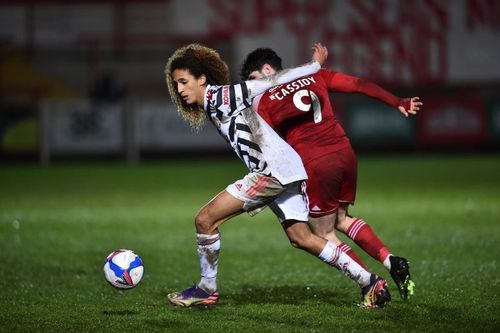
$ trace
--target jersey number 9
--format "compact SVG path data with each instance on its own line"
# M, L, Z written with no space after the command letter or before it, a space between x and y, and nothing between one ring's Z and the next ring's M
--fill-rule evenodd
M319 98L314 92L306 89L304 89L296 92L293 97L293 102L296 108L301 111L306 112L313 111L314 123L318 123L322 121L322 117L321 106ZM312 103L307 104L302 101L302 97L309 96Z

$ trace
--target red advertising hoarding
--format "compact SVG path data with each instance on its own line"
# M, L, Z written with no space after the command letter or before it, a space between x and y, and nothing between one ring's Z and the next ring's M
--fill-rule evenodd
M475 96L462 96L454 95L452 96L442 97L426 100L423 110L418 114L418 137L419 145L429 147L435 146L442 147L452 147L456 145L465 146L471 146L485 143L488 137L487 115L485 106L482 100Z

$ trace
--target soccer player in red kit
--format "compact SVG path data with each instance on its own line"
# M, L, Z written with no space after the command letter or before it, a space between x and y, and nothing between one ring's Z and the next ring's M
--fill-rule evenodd
M309 197L309 224L314 233L335 242L362 265L361 261L352 250L335 236L334 229L344 233L372 257L382 263L390 272L404 301L413 293L414 284L411 279L408 260L393 255L385 245L376 235L370 226L360 218L348 215L348 208L355 200L357 173L357 160L348 138L335 116L329 97L329 92L360 93L379 100L397 109L406 117L416 114L422 104L417 97L401 99L395 96L374 83L338 72L322 68L318 73L300 78L287 84L274 87L254 99L253 109L294 148L301 157L309 178L307 182L307 193ZM242 79L256 79L271 75L281 69L281 59L273 50L266 48L259 48L249 54L242 65L241 74Z

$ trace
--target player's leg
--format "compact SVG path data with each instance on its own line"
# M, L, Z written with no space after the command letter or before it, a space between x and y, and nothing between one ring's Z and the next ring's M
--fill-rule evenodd
M234 197L225 190L221 192L211 200L200 210L195 219L197 247L197 253L199 258L200 272L200 281L196 284L182 291L168 294L169 301L174 305L186 307L200 305L215 305L218 301L219 294L217 290L217 285L218 263L220 248L220 235L218 229L220 225L232 217L237 215L243 212L244 201Z
M359 264L366 269L366 266L356 253L346 244L340 241L335 232L335 228L337 212L339 205L337 199L343 183L345 175L344 165L345 153L341 151L325 155L317 159L311 161L305 166L309 177L307 181L307 192L309 199L309 224L314 234L331 241L339 247Z
M320 237L311 232L309 225L306 223L308 219L307 208L307 197L296 184L291 184L287 188L270 206L279 219L292 245L297 248L304 250L317 257L327 264L341 270L344 274L357 283L362 288L363 302L363 306L374 307L381 306L390 300L390 297L385 280L380 278L375 275L370 273L345 253L333 242Z
M354 203L356 193L357 171L357 160L354 151L349 147L335 153L337 166L336 167L337 171L342 173L342 179L339 183L338 190L334 199L337 203L337 210L335 228L339 231L345 234L350 238L367 253L374 258L382 263L388 257L389 251L386 247L375 234L370 226L360 219L355 219L347 215L347 210L350 204Z
M333 242L337 246L360 265L366 269L366 267L364 263L359 257L353 249L347 244L343 242L336 236L335 231L335 225L337 214L337 212L331 214L319 217L309 217L309 225L313 233L318 236L326 239Z
M218 227L229 219L245 211L254 214L283 191L283 187L276 179L255 173L250 173L243 178L230 185L210 201L200 210L195 219L197 244L197 252L199 257L201 278L198 284L179 292L172 293L168 295L170 302L179 306L213 305L217 303L219 295L217 288L218 260L220 249L220 236Z
M344 177L336 200L340 203L337 212L336 229L343 233L351 239L367 253L375 259L381 262L390 272L397 285L403 299L407 299L413 292L413 283L410 276L408 261L404 258L392 256L389 249L377 236L371 227L366 222L359 218L352 217L348 215L348 208L350 204L354 203L356 190L357 174L357 161L353 149L342 149L337 155L342 163L344 173Z
M381 307L391 299L387 284L385 280L367 271L332 242L317 236L311 232L307 224L302 221L289 220L284 222L283 226L292 245L308 252L317 257L327 264L338 269L349 278L358 284L361 289L362 299L361 306L365 307L374 308Z
M199 258L201 278L198 284L198 286L210 294L217 292L217 285L218 263L220 248L220 239L219 226L231 218L242 213L243 211L244 202L230 194L227 190L221 192L204 206L201 209L195 218L197 247L197 253Z
M379 238L370 226L360 218L354 217L348 215L348 204L340 205L338 212L336 229L346 234L351 239L367 253L375 259L381 262L389 271L399 290L401 297L406 301L414 292L414 283L411 279L410 268L408 260L402 257L394 256L383 242Z
M390 253L389 249L385 245L377 236L371 227L360 218L354 217L348 215L348 204L342 204L338 210L336 228L339 231L347 235L351 239L367 253L375 259L384 264Z
M340 245L342 242L338 238L335 233L336 212L323 216L317 217L309 217L309 222L308 222L312 232L317 235L333 242L337 245ZM308 186L308 191L310 194L310 189Z
M218 227L223 223L229 219L244 212L243 208L244 206L244 201L233 196L226 189L217 195L201 208L195 218L195 225L197 233L208 235L218 234Z

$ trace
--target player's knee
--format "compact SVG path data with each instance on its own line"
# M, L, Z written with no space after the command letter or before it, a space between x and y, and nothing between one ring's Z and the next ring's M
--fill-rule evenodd
M294 248L299 248L300 250L300 246L299 243L291 239L289 239L290 243L290 245Z
M195 217L195 226L198 233L210 234L213 228L214 222L206 210L202 209Z
M345 234L347 231L346 224L345 226L345 221L338 221L335 226L335 228L336 230L341 232Z
M308 225L305 223L297 221L290 221L285 224L285 230L290 243L292 247L305 250L310 247L311 238L313 235Z
M311 228L312 233L319 237L324 238L326 238L328 235L330 233L325 230L323 229L314 228L316 229Z
M337 219L335 226L336 230L337 230L345 234L346 234L349 228L353 221L353 219L345 215L341 216L338 216Z
M307 248L306 243L301 239L289 239L292 247L297 249L301 249L303 250Z
M288 235L291 246L295 248L304 250L308 248L309 248L310 236L311 235L301 234L292 234Z

